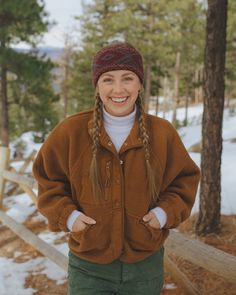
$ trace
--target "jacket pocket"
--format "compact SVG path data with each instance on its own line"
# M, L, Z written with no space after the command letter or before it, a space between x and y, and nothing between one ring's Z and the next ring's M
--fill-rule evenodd
M77 232L71 232L71 238L77 242L77 249L79 253L84 252L91 251L102 250L109 247L111 242L111 236L112 216L112 212L102 212L102 209L99 213L99 208L97 213L92 212L86 210L84 213L92 218L96 220L96 224L92 224L88 225L84 230Z
M146 251L155 250L159 245L158 241L161 239L162 231L161 229L156 229L152 227L148 224L143 221L142 217L134 216L128 213L126 213L126 238L131 248L134 250L141 251L139 250Z

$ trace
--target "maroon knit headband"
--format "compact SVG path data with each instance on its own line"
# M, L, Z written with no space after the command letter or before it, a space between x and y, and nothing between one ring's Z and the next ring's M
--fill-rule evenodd
M135 73L139 77L142 84L143 84L144 75L143 68L143 63L141 54L133 47L128 44L124 43L118 43L114 44L108 45L103 48L97 52L93 59L92 66L92 72L93 84L95 88L100 75L108 71L117 70L129 70Z

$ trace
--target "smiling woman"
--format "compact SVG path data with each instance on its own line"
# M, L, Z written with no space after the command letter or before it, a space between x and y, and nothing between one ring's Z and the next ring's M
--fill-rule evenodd
M68 295L126 294L153 295L160 294L164 279L163 261L164 249L163 245L170 229L176 227L189 216L193 205L199 179L199 169L189 156L174 127L165 120L150 115L144 112L140 91L143 86L144 76L142 57L138 50L128 43L113 43L106 46L95 54L92 64L92 77L95 90L95 106L93 110L76 114L67 118L56 127L48 137L38 154L33 167L34 175L39 184L38 208L48 219L52 231L70 231L69 242Z
M105 108L108 113L115 116L124 116L130 114L134 110L134 106L138 96L138 94L141 88L141 83L139 77L134 73L130 71L126 70L117 70L111 71L105 73L100 76L98 80L96 89L99 94Z

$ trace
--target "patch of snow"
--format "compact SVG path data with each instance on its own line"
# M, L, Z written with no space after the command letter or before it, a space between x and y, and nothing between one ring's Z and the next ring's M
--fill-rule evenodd
M4 205L8 208L7 210L7 214L15 220L20 223L23 223L28 217L30 215L35 212L36 208L31 199L26 193L25 193L5 198L4 199Z
M1 271L0 282L0 294L3 295L30 295L37 291L31 288L27 288L27 289L24 287L25 281L28 275L28 271L30 270L30 266L30 262L22 263L16 263L12 260L14 259L9 259L4 257L0 257L0 267ZM34 267L34 265L31 265L32 266ZM34 268L31 268L33 270Z
M25 262L21 263L17 263L12 259L7 258L3 257L0 257L0 267L1 271L0 280L0 295L31 295L38 291L31 288L24 288L25 280L31 272L34 275L41 274L45 274L49 278L56 281L58 285L59 284L63 284L66 280L67 273L64 271L55 264L48 259L40 257L35 259L31 259Z
M55 244L54 243L56 240L61 238L65 236L65 233L63 232L56 232L58 233L52 232L43 232L38 235L39 237L40 238L49 244L50 244L63 254L66 256L68 256L69 248L67 243Z

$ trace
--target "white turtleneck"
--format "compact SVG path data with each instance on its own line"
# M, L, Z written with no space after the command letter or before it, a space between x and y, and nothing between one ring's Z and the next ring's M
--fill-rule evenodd
M103 115L104 127L111 140L115 146L118 153L120 149L124 141L125 141L129 134L131 129L132 129L135 119L136 113L136 104L135 107L134 111L127 115L122 117L114 116L110 114L103 108Z
M103 113L104 127L111 140L115 146L115 147L118 153L120 149L124 141L125 141L129 134L131 129L132 129L135 119L137 109L135 104L135 108L133 112L125 116L120 117L114 116L110 114L103 108ZM161 229L165 224L167 220L167 216L165 211L161 208L160 207L156 207L151 210L156 216L160 224ZM72 231L72 226L76 219L81 213L80 211L76 210L74 210L69 217L67 221L67 226L70 231Z

